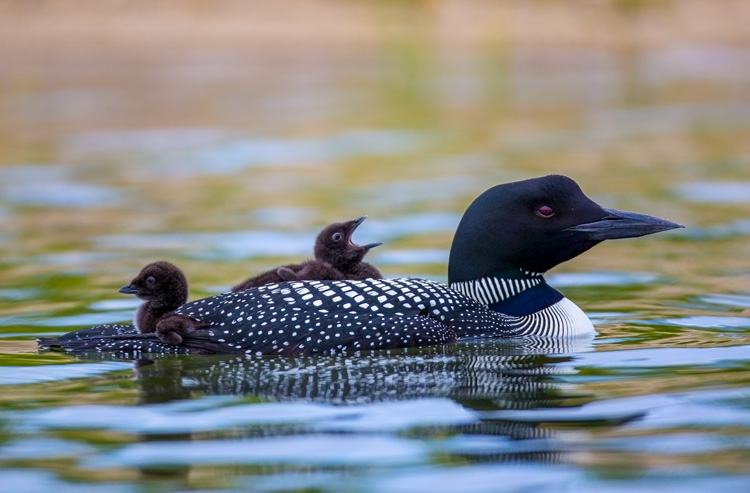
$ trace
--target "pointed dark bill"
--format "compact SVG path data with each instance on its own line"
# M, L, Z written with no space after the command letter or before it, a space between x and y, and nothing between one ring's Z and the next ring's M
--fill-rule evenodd
M117 290L121 293L128 294L136 294L137 290L129 284L128 284Z
M366 215L360 217L354 221L355 225L355 229L363 222L369 217Z
M368 217L367 215L362 216L355 220L351 231L349 241L352 242L351 237L358 226L362 224ZM375 242L371 243L360 246L366 250L364 251L368 251L373 248L374 248L383 244L382 242Z
M588 239L597 241L638 237L684 227L679 224L659 217L633 212L610 209L603 209L606 214L603 219L566 228L565 231L584 233Z
M382 242L373 242L375 243L371 243L363 245L362 244L362 248L369 251L370 249L374 248L383 244Z

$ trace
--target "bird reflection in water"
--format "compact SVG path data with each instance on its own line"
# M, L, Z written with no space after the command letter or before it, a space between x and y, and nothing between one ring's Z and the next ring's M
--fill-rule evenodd
M590 338L559 339L525 338L465 341L453 345L291 358L230 356L224 355L193 357L163 356L146 365L143 359L137 366L143 402L163 402L186 397L185 391L205 395L235 395L250 396L269 401L291 401L300 400L338 404L350 404L412 399L427 397L448 397L471 408L512 409L544 407L554 404L560 384L554 377L571 372L569 367L561 368L555 364L573 359L568 354L592 349ZM174 380L174 385L164 385L169 378Z

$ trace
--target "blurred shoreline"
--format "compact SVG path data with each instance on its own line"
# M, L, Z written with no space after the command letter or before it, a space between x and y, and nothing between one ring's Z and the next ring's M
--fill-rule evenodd
M750 32L746 27L750 14L750 3L740 0L700 0L670 1L629 0L581 0L572 2L463 0L392 2L373 1L293 0L274 2L145 0L100 2L95 0L54 0L22 2L2 0L0 4L0 50L4 53L18 53L84 44L90 50L108 50L116 46L129 51L148 47L149 51L179 47L214 47L244 49L271 46L274 50L288 49L293 51L325 47L347 50L376 46L398 31L409 32L424 30L445 49L475 47L491 41L517 45L594 45L606 47L653 47L692 43L750 43Z
M749 31L750 3L738 0L704 1L589 0L573 2L456 0L400 2L304 1L262 2L48 0L21 2L0 0L0 141L12 148L16 143L55 140L62 133L100 129L191 127L265 128L288 133L338 129L337 115L356 112L366 128L408 119L405 126L431 126L441 112L459 125L489 118L492 125L502 118L521 123L526 114L541 112L555 121L576 122L569 112L580 106L616 107L661 101L703 103L743 101L750 83Z

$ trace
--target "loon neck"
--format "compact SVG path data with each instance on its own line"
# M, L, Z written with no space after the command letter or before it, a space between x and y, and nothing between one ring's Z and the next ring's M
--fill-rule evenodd
M536 273L521 271L517 277L486 277L475 280L450 283L450 287L488 306L493 310L510 316L525 316L542 310L560 301L564 297L559 292L547 284L542 273Z
M509 331L519 336L531 335L562 336L590 336L596 333L592 323L581 309L556 290L547 284L542 274L523 272L516 278L510 277L486 277L476 280L450 283L450 287L477 301L485 304L492 310L508 317L507 323Z

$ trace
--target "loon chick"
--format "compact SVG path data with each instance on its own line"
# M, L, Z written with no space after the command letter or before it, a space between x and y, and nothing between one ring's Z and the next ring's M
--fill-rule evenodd
M185 304L174 312L210 324L202 333L203 341L187 336L181 346L146 347L166 352L189 346L212 352L297 355L351 350L376 349L443 344L463 338L528 336L555 337L593 335L593 326L582 310L544 282L544 273L551 268L584 252L604 240L636 237L682 227L678 224L653 216L604 208L587 198L574 181L564 176L551 175L497 186L483 193L467 209L457 229L450 251L448 285L423 279L371 279L356 281L304 281L273 284L240 292L226 293ZM91 344L97 351L140 350L141 341L119 335L108 340L101 338Z
M119 289L119 293L132 294L145 301L137 309L134 319L134 325L139 334L156 333L159 340L166 343L176 345L181 343L184 335L192 333L203 325L194 319L185 315L174 314L175 309L187 302L188 296L188 283L182 271L174 265L164 260L147 264L132 281Z
M363 216L358 219L329 225L320 232L316 239L314 250L314 259L301 264L290 264L273 269L246 280L231 289L235 292L272 283L297 280L355 280L371 278L383 278L378 269L362 260L369 250L382 244L378 242L364 245L358 245L352 242L352 237L356 229L368 216Z

